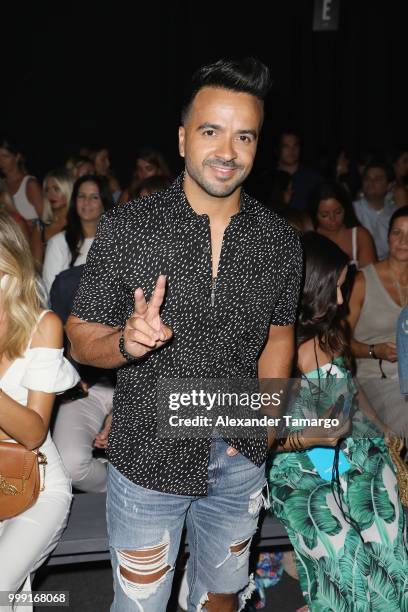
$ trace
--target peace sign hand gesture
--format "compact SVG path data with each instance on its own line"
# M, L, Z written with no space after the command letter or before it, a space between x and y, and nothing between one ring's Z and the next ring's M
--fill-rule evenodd
M134 312L131 317L127 320L123 334L124 338L125 350L131 355L136 358L142 357L147 353L160 347L171 339L173 335L172 329L164 324L160 317L160 309L164 299L166 284L166 276L160 275L157 280L155 288L152 295L151 300L147 303L142 289L138 288L135 292L135 305Z

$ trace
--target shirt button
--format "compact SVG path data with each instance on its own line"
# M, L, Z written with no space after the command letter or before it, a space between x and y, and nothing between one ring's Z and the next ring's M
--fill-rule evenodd
M210 249L207 245L205 248L204 246L202 250L204 254L208 254L210 251Z

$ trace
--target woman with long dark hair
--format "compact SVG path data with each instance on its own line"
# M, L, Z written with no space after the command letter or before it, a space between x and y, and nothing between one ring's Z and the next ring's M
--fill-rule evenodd
M67 217L66 230L55 235L48 241L43 266L43 277L48 293L57 274L73 266L78 266L85 263L87 255L96 234L98 224L103 212L113 207L113 199L106 180L95 175L84 175L77 180L74 185Z
M299 418L330 416L345 420L359 406L371 421L360 414L353 419L353 429L339 445L339 433L327 433L328 439L312 437L313 428L292 427L286 437L280 440L269 474L271 504L274 513L284 524L294 548L301 587L309 609L341 611L404 610L408 589L407 581L408 561L404 538L404 517L397 490L396 476L386 443L379 430L388 433L385 427L357 390L349 368L349 349L339 306L343 303L342 288L346 275L348 256L333 242L315 233L303 236L306 263L304 288L297 327L297 368L300 378L300 389L290 413Z
M309 212L316 231L320 234L325 236L337 244L349 257L350 263L358 269L376 261L376 256L374 242L368 230L361 226L355 216L349 194L343 185L334 181L325 181L314 190L309 205Z

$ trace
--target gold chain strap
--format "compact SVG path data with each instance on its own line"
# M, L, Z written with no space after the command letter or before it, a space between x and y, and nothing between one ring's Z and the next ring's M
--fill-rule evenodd
M48 463L47 457L46 456L43 452L39 451L38 454L38 461L40 466L42 466L43 473L42 484L40 491L44 491L45 489L45 485L46 467Z

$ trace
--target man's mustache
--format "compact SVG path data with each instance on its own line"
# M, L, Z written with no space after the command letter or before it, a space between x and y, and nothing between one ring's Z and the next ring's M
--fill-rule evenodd
M213 158L205 160L204 165L208 166L212 166L223 167L231 169L242 169L243 167L242 165L238 164L233 160L228 161L220 158Z

